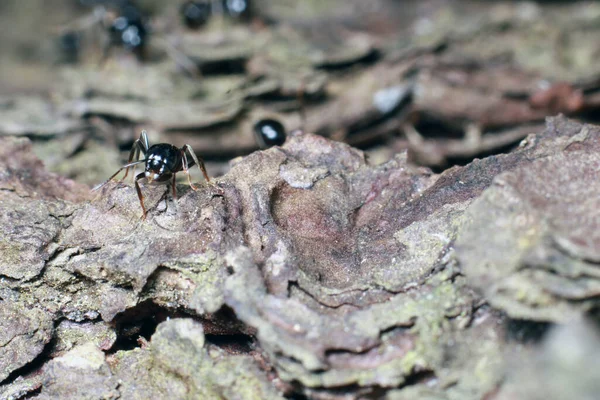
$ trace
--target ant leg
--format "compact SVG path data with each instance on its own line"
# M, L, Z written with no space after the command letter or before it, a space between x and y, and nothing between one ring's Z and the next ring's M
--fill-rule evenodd
M131 149L130 152L128 162L131 163L134 158L139 158L139 150L138 143L139 139L134 142L134 144ZM120 182L124 181L127 176L128 176L129 168L127 168L126 167L125 174L120 180ZM133 176L135 176L135 167L133 171Z
M173 174L172 181L171 180L172 189L173 201L177 200L176 180L176 174Z
M191 59L180 50L174 44L169 41L165 39L158 40L158 42L165 51L170 58L174 60L177 65L185 70L191 77L196 78L201 78L202 74L200 69L192 59Z
M92 189L92 191L96 191L104 186L109 182L124 169L126 169L146 161L144 160L139 160L125 165L120 168L108 179L102 183L96 186Z
M181 149L183 157L183 168L188 177L188 182L190 186L193 190L197 190L199 188L194 187L191 181L188 166L188 162L186 154L186 150L189 153L193 160L198 166L207 182L210 183L210 179L208 176L204 163L202 159L197 157L189 144L185 144Z
M148 137L147 132L146 130L142 130L141 133L139 140L141 141L142 149L142 153L145 155L149 147L149 141Z
M191 181L191 175L190 177L188 162L187 157L185 153L185 150L182 150L182 159L183 169L188 179L188 183L193 190L196 191L199 189L193 185Z
M174 205L176 206L177 195L176 184L176 174L173 174L171 181L167 184L167 188L163 196L164 197L165 205L165 211L168 210L168 206L169 200L168 196L170 189L172 192L172 200ZM168 187L171 186L171 188Z
M145 130L142 130L140 137L134 143L130 151L128 163L131 163L133 159L138 159L140 152L145 156L148 149L149 144L147 134ZM121 180L122 181L128 176L129 168L127 168L125 174ZM132 174L135 176L135 167Z
M165 191L159 200L159 204L164 198L165 207L165 211L169 210L168 209L169 197L168 199L169 191L171 190L169 186L170 186L170 184L169 182L166 186L166 190Z
M146 219L147 213L146 209L144 205L144 197L141 191L138 181L145 178L145 174L143 173L139 173L135 178L135 185L138 196L143 212L142 218L140 219L144 220Z

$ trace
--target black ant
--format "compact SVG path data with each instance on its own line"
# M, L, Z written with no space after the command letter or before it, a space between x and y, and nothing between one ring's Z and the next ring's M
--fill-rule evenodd
M197 157L189 144L185 144L182 148L178 148L170 144L165 143L161 143L150 146L146 131L142 130L140 138L135 141L130 151L128 163L117 170L109 179L93 188L92 191L98 190L109 182L125 168L125 176L118 182L122 182L127 176L130 168L133 167L135 172L135 166L145 162L145 171L135 176L134 180L137 193L143 212L142 219L146 219L147 213L144 203L144 198L139 183L140 180L144 179L150 184L170 184L172 187L173 198L177 199L176 186L176 173L183 171L187 176L189 185L195 191L199 189L192 184L189 172L189 168L196 164L203 174L207 182L210 182L203 160ZM187 158L186 151L192 157L193 161L189 162ZM146 158L139 160L140 151Z
M105 11L105 15L103 23L105 29L109 32L110 40L109 46L121 46L135 53L140 59L144 58L145 49L147 42L149 27L145 17L138 7L129 1L121 0L117 5L116 10L112 13ZM107 46L105 52L109 51Z
M250 0L191 0L184 3L180 6L180 13L184 24L190 29L197 29L206 24L212 15L224 15L234 20L248 20L252 13Z
M150 27L148 19L132 0L90 0L92 1L81 1L81 5L93 7L92 13L88 16L72 22L62 28L60 33L60 46L66 56L78 55L80 48L80 39L84 31L97 25L101 27L105 34L103 49L103 61L107 58L111 49L115 47L122 47L132 52L141 60L146 58L145 54L150 32Z
M81 2L84 5L93 7L91 14L86 17L76 20L61 28L59 46L63 53L63 59L67 62L74 62L78 60L81 47L80 41L84 32L96 26L100 27L103 39L101 63L105 62L109 57L112 50L119 47L124 49L135 55L140 62L149 61L149 54L150 46L161 49L181 67L187 71L191 76L199 76L200 72L195 63L179 50L166 38L154 35L154 31L149 18L136 4L133 0L90 0ZM152 36L156 39L151 41Z
M286 140L286 130L282 123L274 119L263 119L256 122L253 128L256 139L259 145L263 149L274 146L280 146L284 144Z

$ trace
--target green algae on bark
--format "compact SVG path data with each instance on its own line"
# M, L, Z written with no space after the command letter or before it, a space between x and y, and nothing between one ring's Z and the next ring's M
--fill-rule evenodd
M249 355L229 355L219 350L207 350L202 324L189 319L172 319L159 325L147 348L117 353L110 362L114 374L119 377L121 384L120 389L121 395L132 399L155 398L163 396L173 396L177 398L229 399L252 399L261 400L282 399L281 395L270 385L263 374L257 367Z

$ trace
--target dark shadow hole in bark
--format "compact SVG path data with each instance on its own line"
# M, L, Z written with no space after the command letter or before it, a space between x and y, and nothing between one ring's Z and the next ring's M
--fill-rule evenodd
M40 373L42 368L46 362L50 361L49 355L50 351L50 346L47 344L42 353L41 353L35 358L30 362L23 366L11 372L9 376L4 380L0 381L0 385L8 384L13 382L19 377L27 378L28 377L34 376Z
M600 306L593 306L586 314L586 315L589 319L600 332Z
M373 49L358 59L344 60L328 60L321 63L315 65L316 68L327 71L337 71L359 66L365 66L372 65L382 58L382 53L376 49Z
M277 89L270 92L255 96L256 100L267 105L286 104L289 106L283 108L289 112L295 110L297 112L301 104L299 100L299 94L290 90L286 91L282 91L281 89ZM302 103L306 106L313 106L325 104L325 101L330 99L324 91L317 90L319 91L309 92L306 91L302 92Z
M491 150L478 152L477 154L469 157L448 157L446 160L446 165L442 167L432 167L432 170L436 173L440 173L454 166L465 166L470 163L476 158L481 159L501 154L506 154L511 152L518 148L519 144L522 139L518 139L513 142L506 145L495 148Z
M201 71L202 75L225 75L244 74L246 71L246 65L247 59L244 57L235 57L235 58L224 60L204 61L199 63L199 67Z
M460 122L453 123L446 121L436 116L424 113L419 115L418 119L414 125L415 129L426 139L434 139L438 138L445 139L461 139L464 135L464 128Z
M137 347L140 347L143 339L148 340L154 333L158 324L169 318L181 316L176 310L169 310L153 303L151 300L147 300L121 313L114 318L113 323L116 329L117 334L117 338L114 345L109 351L109 353L114 353L120 350L131 350Z
M298 392L293 394L288 398L296 400L313 399L327 399L348 398L348 394L352 394L354 398L365 400L383 399L389 388L383 388L377 385L365 387L357 384L352 384L350 385L342 386L330 389L324 389L306 390L305 393ZM299 396L297 397L291 397L293 396Z
M255 348L255 344L254 340L251 336L242 334L228 335L222 335L206 334L205 337L206 343L209 345L215 346L223 350L229 354L235 355L248 354Z
M552 323L531 321L514 319L508 319L506 323L506 333L508 341L514 341L524 343L538 343L545 338L548 332L553 325Z
M305 395L298 393L293 393L285 395L285 399L290 400L310 400L308 399L310 398Z
M213 314L205 315L201 317L188 314L184 309L170 309L156 304L151 300L147 300L117 315L113 321L117 334L115 343L108 353L113 354L120 350L131 350L137 347L141 347L144 341L149 341L160 323L168 319L179 318L191 318L201 323L203 327L207 344L216 346L232 354L244 354L255 350L255 343L254 332L246 327L242 322L238 320L234 312L226 306Z
M29 392L25 395L23 397L19 397L20 400L24 400L37 398L41 393L42 390L42 386L39 387Z
M7 378L0 382L0 385L11 383L19 377L27 378L39 374L45 363L51 360L50 355L52 351L55 340L53 336L48 343L46 343L41 353L36 356L33 360L19 368L11 372ZM55 331L60 321L54 321L54 330ZM41 385L40 388L34 390L38 391L41 390Z
M437 377L433 371L424 369L426 370L415 371L407 377L402 387L406 387L415 385L420 384L426 384L433 381L437 380Z

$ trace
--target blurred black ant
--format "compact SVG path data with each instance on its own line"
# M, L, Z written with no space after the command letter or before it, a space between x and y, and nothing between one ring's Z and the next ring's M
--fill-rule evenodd
M180 11L184 24L190 29L197 29L206 24L208 21L212 13L212 9L211 0L202 0L198 1L187 1L180 6Z
M286 140L286 131L284 126L278 121L274 119L262 119L255 123L253 128L256 139L259 145L263 149L274 146L280 146L284 144Z
M212 15L225 15L235 20L244 20L249 18L251 14L251 5L250 0L191 0L183 3L180 8L180 13L184 24L190 29L197 29L206 24Z
M110 45L115 46L121 46L136 53L139 57L143 57L149 31L149 27L146 18L137 6L129 1L122 0L118 1L116 9L112 12L106 12L103 21L103 26L108 30L110 38Z
M145 57L145 52L150 34L150 26L147 16L130 0L80 0L80 4L85 7L92 7L91 13L62 27L59 33L59 47L65 57L76 58L80 50L80 42L82 34L97 25L104 32L103 49L103 61L107 58L111 49L115 47L121 47L133 52L142 61Z
M142 219L146 219L147 213L143 200L144 198L138 181L144 179L150 184L164 184L171 185L172 189L173 199L177 199L176 184L176 173L183 171L187 176L189 185L195 191L199 189L192 184L189 172L189 168L197 164L207 182L210 182L203 160L197 157L190 145L186 144L181 148L165 143L161 143L150 146L147 134L145 130L143 130L139 139L135 141L130 152L128 163L117 170L109 179L93 188L92 191L98 190L109 182L125 168L125 176L118 182L121 182L128 176L129 168L134 167L134 180L137 193L143 212ZM135 176L135 166L145 162L145 171ZM186 151L192 157L193 161L189 162L187 158ZM139 161L140 152L146 157Z
M106 61L112 49L118 47L126 49L135 55L139 61L147 61L151 37L155 38L152 43L165 50L168 56L175 60L178 65L183 68L192 76L200 76L197 65L190 59L178 50L174 44L163 38L152 35L153 31L148 16L131 0L79 0L83 6L93 7L91 12L88 16L73 22L62 28L59 40L59 45L64 54L63 58L68 61L77 60L80 49L79 39L84 31L98 25L104 33L104 41L101 62ZM72 39L77 39L76 45L71 45Z

